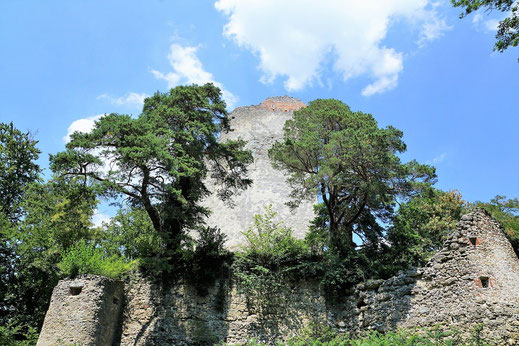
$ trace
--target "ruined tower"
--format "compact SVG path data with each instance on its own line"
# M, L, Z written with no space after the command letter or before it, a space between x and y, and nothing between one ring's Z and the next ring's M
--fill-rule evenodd
M283 127L286 121L292 117L294 111L306 107L304 103L293 97L269 97L259 105L236 108L230 115L231 131L222 135L220 140L236 139L240 138L247 141L246 148L251 151L255 161L248 167L249 171L248 177L254 181L249 188L234 198L234 208L227 206L213 194L204 202L205 206L210 208L213 212L206 222L210 226L217 226L228 236L227 247L232 250L245 243L245 239L241 232L246 231L253 223L253 218L255 214L263 213L265 207L271 204L274 211L278 212L278 218L293 230L293 236L303 238L314 215L313 206L317 201L317 199L305 201L295 210L291 210L285 203L290 201L289 193L291 189L286 180L287 173L273 168L268 157L268 151L273 143L283 138ZM209 181L208 186L211 190L215 191L215 186Z

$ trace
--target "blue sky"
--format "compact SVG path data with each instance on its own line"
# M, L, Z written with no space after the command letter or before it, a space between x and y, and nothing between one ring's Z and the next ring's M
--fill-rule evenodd
M402 159L416 159L436 166L439 178L438 187L447 190L457 188L468 201L488 200L497 194L519 197L519 76L518 49L510 49L502 54L492 52L496 22L503 14L482 12L459 20L460 9L453 9L447 1L407 0L336 1L284 0L155 1L7 1L0 1L0 122L14 121L16 127L34 132L43 153L39 163L46 167L49 154L63 150L67 131L88 129L96 115L113 112L139 115L143 97L179 84L213 82L220 86L232 107L260 103L265 97L289 94L308 102L317 98L338 98L354 109L372 113L381 126L392 125L403 130L408 149Z

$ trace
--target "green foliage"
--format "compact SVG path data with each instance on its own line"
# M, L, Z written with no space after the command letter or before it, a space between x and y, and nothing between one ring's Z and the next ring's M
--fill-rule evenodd
M35 345L38 339L38 335L37 331L33 328L23 328L20 326L14 326L10 324L5 325L0 325L0 345L7 346L26 346ZM24 330L28 330L25 333Z
M333 253L328 253L323 257L321 263L322 269L321 284L329 298L336 299L344 295L345 290L349 289L354 285L371 277L378 277L377 275L373 275L376 268L370 266L370 262L362 251L353 251L345 256L339 256Z
M266 206L264 215L255 215L253 226L243 233L248 241L245 247L235 254L235 260L233 264L233 273L237 277L240 290L261 309L269 309L282 304L282 291L288 281L301 279L308 275L308 269L315 264L312 260L310 252L304 242L292 236L292 231L281 222L275 221L277 213L273 211L271 206Z
M56 177L45 183L33 183L28 187L25 198L22 204L25 216L16 235L16 239L20 242L19 250L21 256L30 256L34 266L44 268L50 263L56 263L56 259L60 258L62 252L80 239L87 239L95 237L93 226L91 219L98 202L96 195L96 191L82 183L82 179L75 178L65 179Z
M469 345L473 346L488 345L482 339L481 334L481 329L476 328L479 334L473 333L472 339L463 342L459 339L457 331L443 330L438 327L431 330L405 330L405 329L383 333L372 331L356 337L340 333L323 324L316 323L312 323L307 326L298 332L298 335L289 339L285 342L277 341L275 345L300 346L305 346L309 345L316 346L419 346L436 346ZM253 339L243 345L250 346L258 346L267 344Z
M285 305L284 289L287 283L284 278L281 272L269 269L259 265L251 266L253 262L247 262L240 258L237 265L235 267L234 274L238 280L238 287L241 293L245 294L249 304L249 308L260 311L264 313L271 313Z
M486 8L487 11L496 10L507 13L507 17L500 21L496 35L496 43L493 49L502 52L511 47L515 47L519 45L519 3L514 0L451 0L453 6L464 8L465 12L460 15L460 17L464 17L469 14L482 8Z
M275 220L277 213L272 210L272 205L266 206L264 215L258 214L254 216L254 226L250 227L247 231L242 233L247 238L247 244L243 249L244 253L250 256L254 256L259 259L261 264L271 266L275 266L277 262L296 256L301 253L306 251L305 245L303 241L297 239L292 236L292 230L286 227L283 222L276 222Z
M475 206L483 208L489 212L495 220L496 220L501 224L507 237L510 241L516 253L519 257L519 198L514 198L508 199L504 196L497 195L489 202L477 202L473 204Z
M225 249L224 244L226 240L226 235L221 233L220 229L213 227L201 227L199 230L199 235L196 240L195 249L191 252L187 252L187 263L189 263L187 274L187 279L197 290L200 295L207 295L209 287L213 286L217 279L227 274L232 257L231 253Z
M196 228L208 210L200 205L200 201L209 194L203 180L210 175L221 188L217 193L224 200L229 200L235 191L250 185L250 180L244 178L246 166L253 161L250 152L243 150L244 142L240 140L219 143L217 139L221 131L228 131L228 121L224 103L219 89L211 84L202 85L179 86L166 93L157 93L145 100L143 111L137 118L113 113L99 119L90 133L74 133L65 151L51 157L51 169L65 175L83 176L89 184L100 186L109 195L125 197L132 206L143 208L149 216L154 229L161 238L164 245L159 252L148 258L165 260L170 268L173 272L182 256L181 249L187 238L187 230ZM102 167L108 163L114 163L109 170Z
M86 242L82 240L71 246L63 255L62 259L58 265L60 270L63 275L73 278L79 275L89 274L100 275L112 278L120 278L136 267L136 261L127 262L124 258L114 255L110 256L106 256L102 249Z
M40 168L34 161L38 159L40 152L36 147L37 142L32 137L30 133L24 133L15 128L12 122L10 124L0 123L0 213L4 214L9 220L14 221L19 220L21 213L20 202L24 194L24 190L26 185L37 180L40 172Z
M324 323L319 323L311 322L302 329L298 331L297 336L290 338L287 342L288 345L295 345L299 346L308 345L322 345L331 344L329 345L339 344L348 340L348 336L344 334L340 334L334 330Z
M431 188L425 190L419 195L412 198L405 203L401 204L396 215L393 219L393 224L388 231L387 238L391 245L388 255L392 259L395 270L404 269L410 266L422 266L437 251L441 249L449 232L455 229L457 223L467 210L467 204L456 190L445 192L437 189Z
M13 295L12 287L16 279L15 273L17 264L19 260L15 252L16 248L11 239L11 235L14 227L4 214L0 212L0 306L4 306L0 310L0 325L6 324L10 317L10 311L12 311L12 305L15 303Z
M21 202L25 198L27 185L39 179L40 168L34 161L38 159L40 152L36 147L37 141L32 138L31 134L22 132L15 128L12 122L8 124L0 123L0 326L4 326L0 331L0 344L22 344L9 341L11 331L17 335L27 333L29 326L36 326L32 321L32 316L38 315L38 308L31 311L25 308L29 305L24 300L24 291L18 292L20 285L20 256L18 252L18 240L12 238L22 217L22 210ZM26 296L33 301L34 297Z
M359 221L370 236L365 238L363 245L354 249L348 248L344 243L342 252L330 251L328 231L328 216L325 204L319 204L314 207L316 215L305 238L311 253L319 260L314 267L314 277L318 277L323 287L330 298L339 297L353 285L369 278L387 278L396 273L397 269L393 265L393 260L387 255L389 248L382 237L384 230L369 214L363 213Z
M388 221L393 212L396 197L404 198L417 193L421 187L430 185L435 179L434 168L412 161L406 164L401 164L398 154L404 152L406 147L402 139L402 132L390 126L381 130L372 116L361 112L354 112L346 105L340 101L331 99L311 101L308 107L295 112L292 120L287 121L284 128L284 141L275 143L268 153L276 167L285 169L290 173L289 180L293 188L292 194L294 207L305 197L319 195L326 207L327 217L326 224L329 238L328 245L332 251L340 252L355 248L353 233L365 240L375 240L381 237L381 227L377 225L377 220Z
M161 238L155 230L148 215L144 209L140 208L128 208L118 210L116 215L105 225L100 241L103 248L107 253L114 255L119 255L131 260L142 258L149 258L156 254L161 252L164 244Z
M75 178L71 179L54 178L46 183L32 183L27 187L23 200L20 204L24 213L23 219L17 224L9 228L8 241L14 251L16 258L13 269L16 273L8 287L8 293L4 302L4 306L8 307L9 315L5 317L15 325L21 325L38 329L40 328L49 304L53 288L61 277L57 264L60 262L62 254L73 244L82 239L95 239L95 231L90 220L97 202L94 191L87 187Z

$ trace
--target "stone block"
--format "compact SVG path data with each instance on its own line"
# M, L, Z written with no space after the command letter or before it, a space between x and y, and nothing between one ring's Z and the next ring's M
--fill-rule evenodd
M54 288L52 297L38 341L37 346L58 345L69 345L73 344L85 346L90 345L111 345L117 336L124 299L122 282L98 276L88 276L63 280Z

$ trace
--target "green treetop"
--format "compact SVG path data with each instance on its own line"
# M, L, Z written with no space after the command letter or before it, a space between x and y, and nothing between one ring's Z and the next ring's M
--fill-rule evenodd
M516 47L519 43L519 2L512 0L451 0L453 6L465 8L465 12L460 15L460 17L464 17L469 14L482 8L485 8L490 11L493 10L497 10L503 12L508 12L506 17L500 21L496 35L497 40L494 47L495 50L502 52L509 47Z
M329 231L329 242L333 249L351 249L356 245L352 242L354 233L364 240L373 239L372 230L380 233L381 227L374 227L377 218L387 220L392 214L396 199L411 196L419 190L420 184L431 184L435 178L434 168L412 161L403 165L397 155L405 151L406 147L401 138L402 132L392 127L379 128L372 115L359 112L354 112L345 104L340 101L331 99L319 99L310 103L308 107L295 112L293 119L286 122L284 129L284 140L274 144L269 153L276 167L286 169L290 173L289 180L293 188L292 195L295 205L308 195L318 194L323 201L328 219L325 223Z
M468 203L462 199L461 194L456 190L446 192L433 188L423 189L421 194L412 198L400 205L397 212L387 233L387 238L391 245L389 253L392 265L400 269L404 269L409 266L423 266L435 252L440 250L450 231L454 230L461 217L468 210Z
M10 124L0 123L0 213L3 213L9 220L14 221L19 219L21 211L19 204L24 192L24 189L27 184L36 180L40 172L40 168L34 161L38 159L40 152L36 147L37 141L32 139L30 133L24 133L14 127L12 121Z

